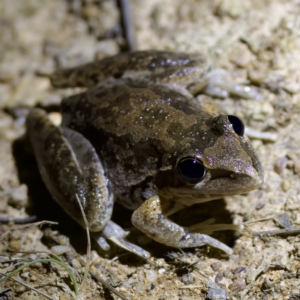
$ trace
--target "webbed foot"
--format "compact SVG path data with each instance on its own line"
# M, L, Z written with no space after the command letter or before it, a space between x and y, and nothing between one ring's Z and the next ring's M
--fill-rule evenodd
M120 247L145 259L150 257L150 253L146 251L140 247L134 244L129 242L124 239L128 234L128 232L124 231L121 227L112 221L109 221L101 232L98 233L94 232L90 234L96 239L96 240L99 246L104 250L109 250L109 246L106 241L106 239L109 240Z

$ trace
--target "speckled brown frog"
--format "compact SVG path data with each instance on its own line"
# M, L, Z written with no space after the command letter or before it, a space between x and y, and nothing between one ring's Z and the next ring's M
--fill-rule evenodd
M249 140L244 135L244 125L237 117L213 113L204 108L194 96L207 86L211 77L211 68L209 62L203 56L182 53L147 51L119 55L76 68L61 71L53 75L52 82L55 87L79 86L91 88L85 92L65 99L61 103L62 123L60 127L53 125L47 117L46 113L39 109L32 110L27 119L27 127L42 177L53 197L77 222L85 226L77 199L81 202L87 218L91 232L98 232L98 243L105 249L108 245L105 239L109 239L122 247L143 257L148 257L149 253L125 240L126 232L110 220L115 199L128 208L135 210L132 216L132 223L139 229L155 240L172 247L182 248L209 245L220 249L229 254L233 251L228 246L205 234L193 233L169 220L168 216L187 206L197 203L204 202L230 195L245 193L259 187L263 181L263 171L260 161Z

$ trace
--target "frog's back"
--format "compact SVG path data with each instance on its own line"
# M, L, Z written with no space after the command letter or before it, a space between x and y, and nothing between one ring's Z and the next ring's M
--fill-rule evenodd
M199 103L191 96L186 93L163 86L138 86L119 82L111 84L100 85L82 94L64 100L62 104L63 125L80 132L91 141L100 157L108 177L112 183L115 192L122 201L128 207L134 208L157 192L153 178L160 170L170 168L174 163L174 154L184 147L188 136L196 133L191 127L198 127L199 119L209 118L208 114L201 110Z

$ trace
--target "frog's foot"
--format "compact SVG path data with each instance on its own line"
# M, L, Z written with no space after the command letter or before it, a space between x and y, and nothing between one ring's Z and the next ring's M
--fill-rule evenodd
M232 95L247 99L261 100L262 96L255 88L249 86L245 86L240 84L234 83L232 79L230 78L230 74L226 71L222 69L215 69L212 73L208 84L203 91L205 94L216 97L221 98L226 98Z
M132 223L139 229L153 239L168 246L180 248L199 247L199 246L208 245L221 250L231 256L233 250L223 243L205 234L195 233L191 233L184 228L166 218L163 214L162 209L162 205L159 196L154 196L148 200L133 213L132 218Z
M106 241L106 239L109 240L117 245L122 248L141 257L145 259L150 257L150 253L141 248L136 245L129 242L124 239L128 234L128 232L124 231L121 227L112 221L109 221L106 225L104 229L99 233L94 233L96 232L91 233L91 234L96 240L98 244L103 250L107 251L110 247Z

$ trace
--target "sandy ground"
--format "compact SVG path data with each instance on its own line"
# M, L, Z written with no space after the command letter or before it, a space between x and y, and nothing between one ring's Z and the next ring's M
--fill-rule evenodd
M226 221L244 225L244 230L236 234L226 232L215 235L234 247L234 254L228 258L215 249L201 248L182 253L155 243L133 230L133 239L153 254L147 262L117 249L102 254L93 244L92 261L99 276L124 295L124 299L181 299L300 299L300 241L298 236L300 195L299 175L300 171L299 147L300 143L300 87L299 83L300 57L300 36L299 1L256 1L221 0L215 1L183 0L131 0L137 49L165 49L178 51L201 52L209 56L216 67L228 70L235 82L255 86L262 98L254 100L235 98L215 101L229 113L240 116L249 127L255 130L252 141L260 156L265 170L265 182L262 188L247 195L231 197L205 204L180 216L200 214L204 219L212 216L221 222ZM118 8L114 1L54 0L0 0L0 217L21 218L37 214L39 219L60 222L60 227L47 225L25 227L9 224L0 225L0 272L5 275L25 262L56 253L73 269L79 283L84 273L79 257L86 254L86 237L84 232L65 215L53 201L43 186L25 138L24 119L29 107L41 106L50 111L57 110L60 99L64 96L76 93L76 89L54 90L46 76L58 67L74 66L120 52L124 47ZM57 265L38 263L21 271L14 277L47 294L54 299L74 299L74 289L66 271ZM0 299L47 299L36 292L9 279L0 287ZM119 299L112 292L89 275L77 299ZM130 229L130 213L117 205L115 216L119 223Z

